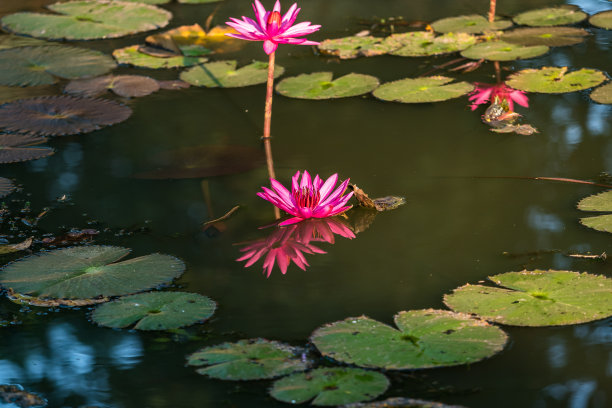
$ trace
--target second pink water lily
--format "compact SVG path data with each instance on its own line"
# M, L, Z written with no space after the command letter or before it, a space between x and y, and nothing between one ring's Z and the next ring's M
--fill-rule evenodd
M350 179L345 180L338 188L334 189L339 176L335 174L324 181L317 175L312 179L309 173L305 170L300 181L300 170L292 177L291 192L275 179L270 179L272 189L262 187L263 192L256 193L258 196L270 202L293 217L278 224L282 226L293 224L309 218L323 218L343 213L352 207L346 205L354 193L344 195Z
M478 105L487 103L488 101L495 102L496 98L501 102L506 101L511 112L514 110L514 102L524 107L528 107L528 98L524 92L519 90L514 89L502 83L496 84L474 83L476 87L472 92L469 99L472 103L470 106L471 110L475 110Z

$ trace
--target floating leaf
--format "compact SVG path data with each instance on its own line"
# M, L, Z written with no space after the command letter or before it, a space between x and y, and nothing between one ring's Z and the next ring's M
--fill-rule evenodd
M32 243L33 239L31 237L21 242L16 244L12 244L0 245L0 255L17 252L24 250L30 247Z
M169 68L188 67L206 62L208 58L178 56L162 57L157 57L149 55L140 51L140 46L136 45L114 50L112 54L119 64L125 64L134 66L154 69Z
M588 15L580 10L576 7L553 7L549 8L544 8L521 13L514 17L513 19L516 24L531 26L553 26L573 24L580 22L586 19Z
M88 299L50 299L31 296L16 293L10 289L7 292L7 298L16 304L40 307L58 307L62 306L69 307L80 307L94 305L110 301L109 297L100 297Z
M79 98L68 96L53 96L25 99L0 105L0 128L13 132L31 132L36 134L48 136L69 135L89 132L124 121L131 115L132 111L129 107L110 100L85 98Z
M605 104L612 104L612 82L605 85L597 88L590 94L591 99L598 103Z
M525 46L517 44L508 43L503 41L490 41L477 44L461 52L461 56L468 58L477 60L484 59L495 61L507 61L532 58L540 56L548 52L549 48L545 45L529 46Z
M193 366L205 366L198 369L198 373L214 378L226 380L249 380L273 378L308 369L308 364L299 357L299 350L283 343L261 339L249 339L231 343L225 343L215 346L204 348L188 356L187 364Z
M191 85L183 81L179 80L167 80L165 81L158 81L158 82L160 89L168 90L172 90L185 89L189 88Z
M437 32L444 33L448 33L452 32L457 33L467 33L474 34L491 31L503 30L513 25L511 20L496 19L492 24L485 17L478 15L464 15L454 17L444 18L436 21L431 24L432 28Z
M91 0L87 1L79 1L59 2L46 7L59 14L46 14L27 12L22 12L4 16L0 21L5 30L21 34L51 39L86 40L118 37L139 32L157 29L167 25L171 17L171 13L155 6L138 3L123 2L119 1Z
M602 276L568 271L536 270L534 271L510 272L488 277L495 283L504 288L467 284L444 296L444 301L447 306L456 311L475 314L487 320L509 325L524 326L542 326L565 325L583 323L612 316L612 280Z
M49 42L42 40L26 37L14 35L10 35L0 34L0 50L7 49L23 47L45 45L54 45L58 43Z
M8 195L12 192L14 191L15 187L12 181L6 178L2 177L0 177L0 198L4 197Z
M147 76L131 75L122 75L116 76L109 75L90 79L84 79L71 81L64 89L64 92L74 95L94 97L107 92L111 91L120 96L125 97L140 97L148 95L159 90L160 86L157 81Z
M605 191L605 192L583 198L578 204L578 209L584 211L612 212L612 191ZM585 226L604 232L612 232L612 214L605 214L596 216L581 218L580 221Z
M396 45L391 53L392 55L403 56L409 56L411 57L437 55L455 52L463 50L476 43L476 37L470 34L464 33L449 33L436 37L432 32L426 31L417 31L400 34L393 34L386 40L390 44Z
M246 66L236 69L237 61L220 61L208 63L190 68L180 74L180 79L195 86L210 87L241 87L265 83L267 80L268 64L263 62L256 61ZM274 72L275 79L284 73L284 68L276 64Z
M502 350L506 342L507 336L502 330L481 320L475 319L466 314L439 310L428 309L424 310L403 311L397 314L394 319L399 330L364 316L347 319L326 325L316 330L311 337L311 341L324 356L345 363L365 367L391 369L406 369L427 368L468 364L484 359Z
M320 368L304 373L298 373L275 381L269 392L272 397L285 403L297 404L312 400L311 404L317 406L332 406L370 400L385 392L389 385L389 380L381 373L354 368Z
M47 405L47 401L36 394L25 391L20 385L0 385L0 401L9 404L9 406L17 406L21 408L38 407L42 407Z
M184 263L177 258L167 255L153 254L118 262L129 253L131 249L109 246L81 246L40 253L18 260L4 267L0 272L0 284L21 294L30 294L38 297L51 298L86 299L101 296L119 296L153 288L162 284L167 283L181 275L184 270Z
M46 147L28 147L46 142L48 140L40 137L10 134L0 134L0 163L11 163L20 162L37 159L49 156L55 153L53 149Z
M380 401L365 403L358 403L345 405L343 408L390 408L394 407L403 408L466 408L462 406L452 405L448 405L436 402L417 399L396 397Z
M332 81L333 72L317 72L309 74L304 74L294 77L286 78L279 82L275 90L282 95L293 98L308 99L328 99L348 97L360 95L368 93L375 89L379 84L379 80L375 77L368 75L351 73L338 78Z
M474 89L473 85L466 82L461 82L449 84L453 79L441 76L431 76L433 77L408 78L383 84L372 93L376 98L388 101L407 103L420 103L444 101L450 99L462 96L470 92Z
M385 54L391 51L399 45L388 43L385 38L369 36L351 36L340 38L323 40L318 46L319 50L324 54L337 56L341 59L352 59L361 56L370 57Z
M134 325L133 329L144 330L166 330L175 329L204 321L212 316L216 308L216 303L209 298L196 293L176 292L150 292L123 297L97 307L92 314L93 321L100 325L113 328L124 328Z
M607 79L604 73L598 70L584 68L573 72L567 73L567 67L543 67L539 69L527 69L519 71L511 75L506 79L505 83L512 88L528 92L551 93L562 93L578 91L590 88L599 85Z
M509 43L513 43L528 46L542 45L549 46L563 46L574 45L583 42L589 34L586 30L580 28L570 27L537 27L535 28L519 28L505 33L501 36L501 40Z
M56 88L52 85L45 85L47 86L27 87L18 87L0 86L0 104L10 101L27 98L57 94Z
M30 86L52 84L57 81L57 77L61 78L70 79L95 76L106 73L115 68L115 62L109 57L98 51L74 47L55 45L57 46L45 46L14 48L0 51L0 85L19 86Z
M165 32L148 36L145 40L148 45L166 50L176 55L181 55L193 57L197 57L209 54L213 52L217 53L237 51L244 46L244 41L225 35L229 33L237 34L236 30L227 26L217 26L206 32L198 23L187 27L187 25L174 28Z
M597 27L609 30L612 30L612 10L607 10L609 11L605 11L595 14L589 18L589 23Z

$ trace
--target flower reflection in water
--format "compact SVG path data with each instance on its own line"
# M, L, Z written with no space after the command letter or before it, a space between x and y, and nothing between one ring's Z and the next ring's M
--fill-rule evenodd
M353 231L342 220L334 218L324 218L320 219L310 219L286 227L276 228L271 234L264 238L245 244L239 251L245 253L236 261L247 261L244 267L250 267L262 257L265 276L270 276L276 263L284 275L292 262L304 271L309 265L304 254L325 254L325 251L314 245L314 243L323 242L334 244L336 235L351 239L355 237Z

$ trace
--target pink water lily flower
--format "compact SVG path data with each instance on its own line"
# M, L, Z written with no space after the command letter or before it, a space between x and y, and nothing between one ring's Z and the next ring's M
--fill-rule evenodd
M301 8L297 8L297 4L293 4L282 18L280 12L281 8L280 1L277 0L272 11L267 11L258 0L254 0L253 6L256 20L243 16L241 20L232 17L226 24L237 30L240 34L225 34L228 36L251 41L263 41L263 45L264 51L268 54L272 54L277 48L278 44L317 45L318 42L310 41L304 38L296 38L305 36L315 32L322 26L318 25L311 25L310 22L303 22L293 25Z
M278 225L283 226L293 224L309 218L322 218L336 215L344 212L353 207L345 205L352 196L353 192L343 196L350 179L345 180L337 189L333 190L338 180L338 175L334 174L324 182L317 174L313 180L308 172L304 171L300 182L300 171L297 171L292 180L291 192L275 179L270 179L272 190L262 186L263 192L256 193L258 196L272 203L277 207L293 216Z
M498 98L500 102L506 101L508 107L512 112L514 109L514 102L524 107L528 107L528 99L525 92L511 88L502 83L495 84L473 83L477 87L470 95L469 100L473 102L470 106L471 110L475 110L480 104L484 104L490 101L495 101L496 97Z

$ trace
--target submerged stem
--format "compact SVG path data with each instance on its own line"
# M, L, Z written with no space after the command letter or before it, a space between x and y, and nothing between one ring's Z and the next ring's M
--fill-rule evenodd
M490 9L488 15L488 19L489 23L493 23L495 17L496 7L496 0L490 0Z
M272 110L273 89L274 81L274 74L275 54L274 52L269 55L267 87L265 106L264 125L264 130L263 139L269 178L276 179L273 162L270 138L270 134ZM280 212L278 208L274 206L274 211L276 219L280 219Z

